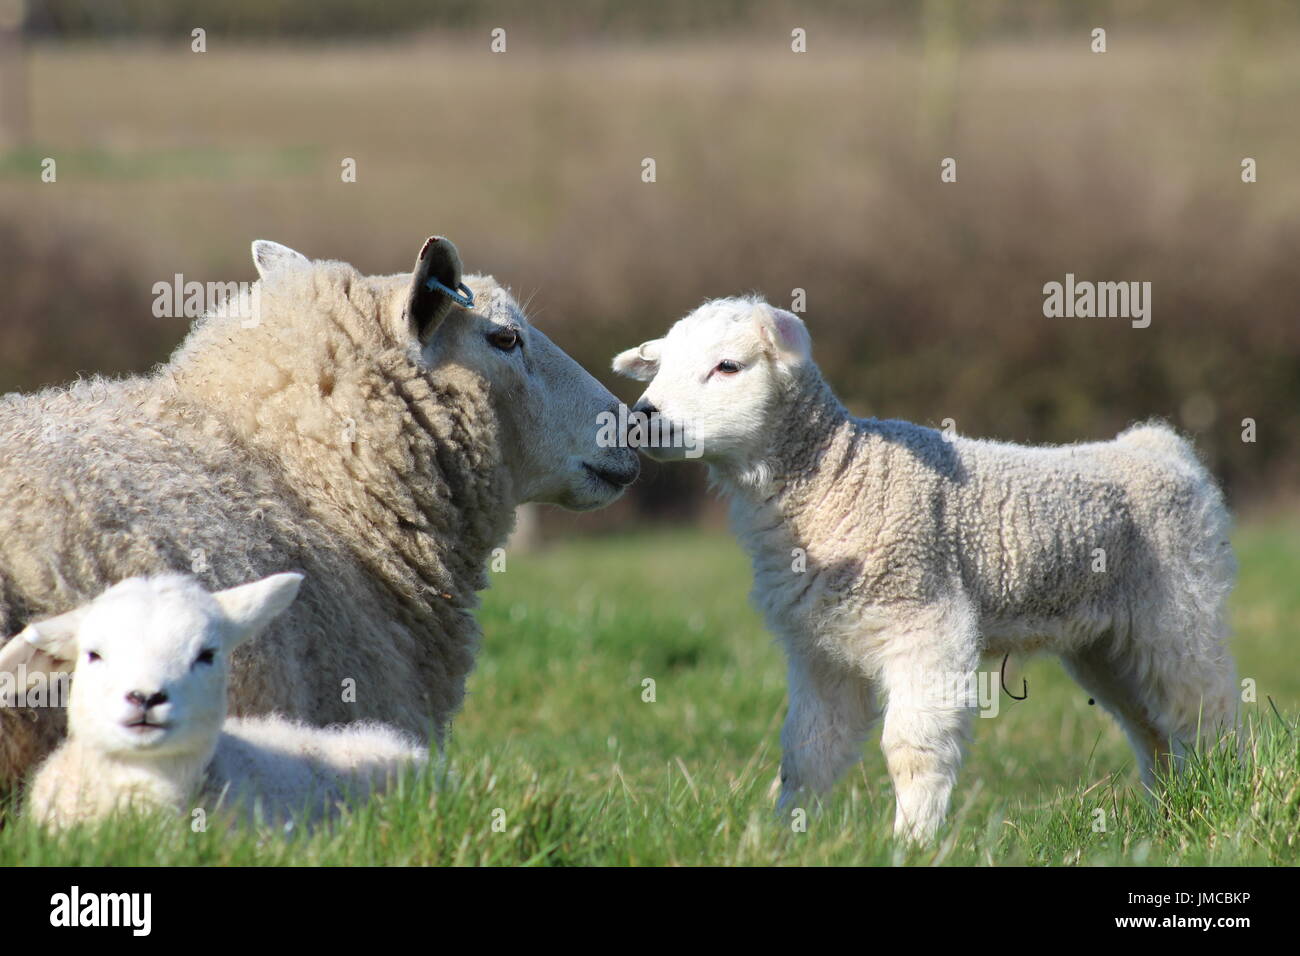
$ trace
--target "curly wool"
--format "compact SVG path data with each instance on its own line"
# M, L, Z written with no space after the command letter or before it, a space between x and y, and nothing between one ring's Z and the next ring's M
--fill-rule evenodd
M922 607L959 593L978 615L984 654L1045 647L1067 652L1105 633L1124 643L1157 625L1144 610L1158 599L1178 596L1178 619L1159 622L1159 630L1179 639L1179 657L1223 662L1224 605L1235 570L1223 497L1187 442L1160 422L1134 426L1110 441L1054 446L1030 446L961 437L904 421L853 418L812 366L801 371L771 428L772 446L762 462L765 481L738 483L732 510L747 549L771 572L754 589L759 604L781 618L796 614L816 596L834 593L836 613L853 613L842 601L873 606ZM789 547L805 547L809 573L791 581Z

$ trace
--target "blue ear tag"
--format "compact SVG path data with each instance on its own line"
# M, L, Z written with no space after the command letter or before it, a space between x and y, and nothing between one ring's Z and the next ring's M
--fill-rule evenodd
M425 287L431 290L439 289L463 307L468 308L474 308L474 299L473 292L463 283L459 284L458 289L454 290L431 276L426 280Z

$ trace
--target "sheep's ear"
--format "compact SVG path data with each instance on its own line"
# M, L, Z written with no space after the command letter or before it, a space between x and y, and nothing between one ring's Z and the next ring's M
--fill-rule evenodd
M415 264L406 310L406 318L412 334L425 345L456 302L452 295L462 295L460 289L463 269L460 256L454 244L444 237L432 236L425 241Z
M309 264L309 260L302 254L288 247L273 241L258 239L251 244L253 262L260 276L264 278L273 272L290 267L299 267Z
M27 664L34 656L33 651L41 652L56 660L75 661L77 657L77 634L87 611L84 606L57 616L31 623L10 642L0 653L0 670L10 671L9 662L18 663L17 658L23 658L22 662Z
M298 573L284 573L270 576L252 583L227 589L213 594L231 625L227 646L232 648L257 635L278 615L290 606L297 594L304 576Z
M640 381L650 381L655 377L659 368L662 345L662 339L645 342L636 348L627 350L617 355L613 360L612 367L615 372Z
M776 354L778 358L786 362L795 364L808 360L811 355L811 343L810 336L803 321L791 312L776 308L761 302L754 309L754 318L764 341Z

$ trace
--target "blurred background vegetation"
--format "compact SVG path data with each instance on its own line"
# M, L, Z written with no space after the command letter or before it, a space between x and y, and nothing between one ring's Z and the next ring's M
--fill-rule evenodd
M951 417L961 433L1037 443L1107 438L1132 421L1161 415L1193 435L1241 512L1287 500L1300 474L1300 57L1300 6L1292 2L989 0L767 2L434 0L367 3L338 0L0 0L0 255L7 277L0 303L0 392L63 382L82 372L147 370L185 334L185 320L152 318L153 282L253 279L247 244L262 236L378 274L408 270L424 235L452 236L472 270L491 272L530 302L536 323L630 402L640 387L606 372L612 353L658 334L706 297L758 290L783 307L803 288L817 360L855 412L937 425ZM569 532L663 519L719 521L700 468L649 466L627 502L594 516L546 516ZM1139 331L1122 319L1045 319L1042 286L1071 272L1080 279L1152 282L1153 324ZM941 158L957 158L958 182L940 183ZM1092 28L1106 28L1108 53L1090 52ZM1241 182L1242 158L1258 161L1258 183ZM490 52L490 30L506 29L507 52ZM807 30L807 53L790 52L793 28ZM57 160L57 183L40 181L43 158ZM357 182L341 181L343 158L357 160ZM1242 418L1257 421L1257 442L1242 442ZM657 182L641 182L644 157L656 159ZM206 30L206 53L190 52L194 28Z

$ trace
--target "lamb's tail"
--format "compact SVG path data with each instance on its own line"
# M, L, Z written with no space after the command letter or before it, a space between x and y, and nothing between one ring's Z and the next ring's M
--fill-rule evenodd
M1119 434L1116 441L1127 446L1144 450L1163 457L1171 458L1200 472L1205 472L1204 466L1191 442L1181 436L1171 427L1163 422L1153 421L1132 426Z

